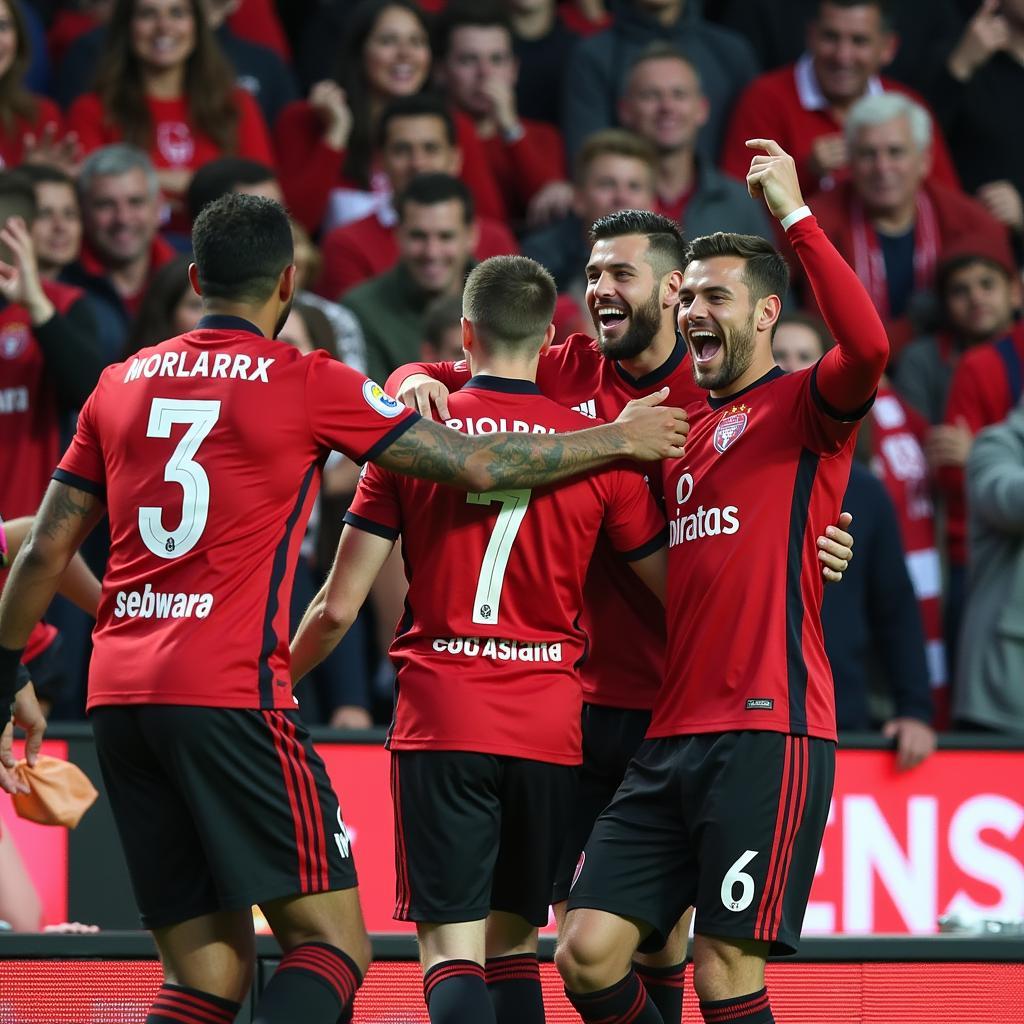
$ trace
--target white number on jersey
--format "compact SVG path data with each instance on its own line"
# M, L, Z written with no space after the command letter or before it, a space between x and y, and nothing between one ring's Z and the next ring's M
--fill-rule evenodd
M138 515L140 533L145 546L158 557L172 559L187 553L197 544L207 524L210 494L209 480L202 466L194 460L201 445L218 420L221 404L219 400L205 400L153 398L146 436L166 438L171 437L171 427L176 424L189 424L187 429L165 466L164 478L167 482L179 484L183 490L182 515L179 525L170 532L163 527L163 507L149 506L140 507Z
M726 909L736 912L740 912L746 909L752 903L754 892L754 881L751 875L742 870L751 860L757 856L757 851L748 850L734 862L724 877L721 888L721 899ZM739 899L734 898L734 890L737 883L741 885L741 893Z
M504 577L513 545L526 513L532 490L526 489L467 494L467 502L476 505L488 505L497 501L503 506L499 512L482 561L474 602L472 618L473 623L493 625L499 621L500 604Z

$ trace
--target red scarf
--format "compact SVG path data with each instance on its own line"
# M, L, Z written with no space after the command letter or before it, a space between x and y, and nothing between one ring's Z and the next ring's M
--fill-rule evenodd
M885 262L876 231L868 223L863 206L856 198L851 205L851 225L853 244L853 264L855 271L867 290L879 314L884 320L890 316ZM919 190L916 201L916 217L914 229L914 255L915 291L927 290L932 284L938 258L940 239L937 220L933 203L923 190Z

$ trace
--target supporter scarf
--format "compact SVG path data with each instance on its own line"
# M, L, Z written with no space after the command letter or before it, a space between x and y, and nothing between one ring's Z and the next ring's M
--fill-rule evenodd
M880 316L885 320L889 315L887 279L884 257L874 228L868 223L863 206L859 200L854 200L851 209L851 225L853 244L854 269L867 290ZM938 257L940 239L934 204L923 190L919 190L916 202L916 217L914 231L914 271L916 291L927 290L933 281Z

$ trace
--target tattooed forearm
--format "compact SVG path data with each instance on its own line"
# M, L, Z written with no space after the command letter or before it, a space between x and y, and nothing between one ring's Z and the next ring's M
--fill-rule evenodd
M52 480L34 523L14 563L0 599L0 646L16 650L24 645L32 628L45 612L73 555L103 513L103 503L92 494Z
M532 487L553 482L603 465L628 453L627 441L622 431L611 425L565 434L546 435L509 433L470 437L427 420L421 420L388 447L378 460L381 465L393 471L426 478L476 491L485 491L511 487Z

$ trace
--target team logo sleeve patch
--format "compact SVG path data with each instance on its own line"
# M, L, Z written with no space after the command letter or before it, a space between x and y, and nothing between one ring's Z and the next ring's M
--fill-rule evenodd
M393 418L399 415L405 410L404 406L385 392L381 386L368 378L363 384L362 391L364 399L371 408L386 418Z
M720 453L724 453L743 433L747 427L749 407L743 405L735 406L719 421L716 427L713 441L715 449Z

